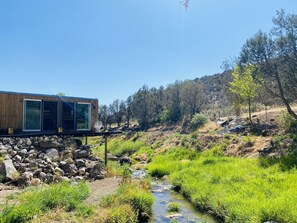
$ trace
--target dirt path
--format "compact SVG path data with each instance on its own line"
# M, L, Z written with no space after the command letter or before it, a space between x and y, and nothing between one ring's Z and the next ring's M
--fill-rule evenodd
M116 191L116 190L119 186L121 179L122 178L117 178L111 177L113 178L107 178L100 180L95 181L87 183L90 188L91 192L89 197L85 200L85 204L91 205L89 204L95 204L104 196L111 194Z
M8 196L21 191L22 190L18 188L13 186L8 186L4 184L1 184L0 182L0 207L4 207L3 206L6 202L6 197L8 197Z

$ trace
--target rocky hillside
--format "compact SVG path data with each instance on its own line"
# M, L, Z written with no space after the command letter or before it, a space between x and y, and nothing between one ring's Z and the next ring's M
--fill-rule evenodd
M103 160L93 156L88 145L82 145L81 141L77 139L73 139L69 137L47 136L41 137L19 138L0 138L0 155L5 159L0 166L0 181L12 183L21 186L26 186L39 184L41 182L49 183L72 179L77 180L88 179L93 180L105 178L104 177L106 173L102 165Z

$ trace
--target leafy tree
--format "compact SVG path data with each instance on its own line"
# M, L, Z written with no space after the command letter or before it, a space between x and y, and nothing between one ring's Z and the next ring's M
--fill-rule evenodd
M133 98L132 109L134 115L140 125L142 129L148 129L149 125L150 125L151 111L152 106L151 94L147 86L145 85L135 93L132 97Z
M187 81L185 82L184 82L181 88L181 104L183 116L185 115L188 116L192 116L196 113L200 113L203 105L204 105L205 101L205 96L203 91L203 87L201 83L198 83L194 81Z
M65 93L61 92L57 93L56 95L61 97L65 96Z
M173 84L168 85L167 89L166 90L166 100L165 98L166 104L165 106L168 110L168 120L166 121L170 121L175 123L179 121L181 118L181 101L180 94L182 83L178 81L177 81Z
M249 121L252 122L251 115L251 103L256 95L256 92L258 85L255 81L252 75L256 68L252 65L246 65L245 67L241 68L239 66L235 67L234 71L232 72L233 80L230 84L230 90L235 96L237 100L236 103L238 103L238 99L243 99L241 100L248 103L249 117Z
M132 96L129 96L126 101L125 103L125 107L124 114L126 120L126 124L128 128L130 127L130 123L132 115Z
M255 78L263 81L264 88L274 97L280 98L287 109L288 113L292 115L297 120L297 114L292 110L291 105L292 102L297 99L297 15L293 14L285 14L284 10L280 11L277 11L277 15L273 20L274 26L269 34L260 31L251 38L247 40L242 49L240 57L240 64L252 64L256 65L258 69L255 73Z

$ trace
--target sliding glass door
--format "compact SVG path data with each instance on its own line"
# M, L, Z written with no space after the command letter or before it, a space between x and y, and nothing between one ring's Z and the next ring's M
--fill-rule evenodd
M78 103L77 106L77 130L82 131L86 130L90 130L91 120L91 104L87 103Z
M44 101L43 104L43 130L46 131L56 131L58 126L57 125L57 102L53 101Z
M24 100L24 107L23 130L26 131L40 131L41 129L41 101L39 100Z
M75 103L71 102L63 102L62 105L62 124L63 130L67 131L74 130L75 130Z

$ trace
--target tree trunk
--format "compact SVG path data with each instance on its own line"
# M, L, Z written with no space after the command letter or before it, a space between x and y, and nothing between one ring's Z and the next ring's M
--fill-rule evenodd
M251 112L251 100L249 96L248 101L248 107L249 115L249 119L250 123L252 123Z
M295 120L296 119L297 121L297 115L292 109L289 102L288 101L285 97L282 85L280 79L278 72L276 72L276 78L280 94L280 96L283 102L286 107L287 110L289 114L293 116Z

